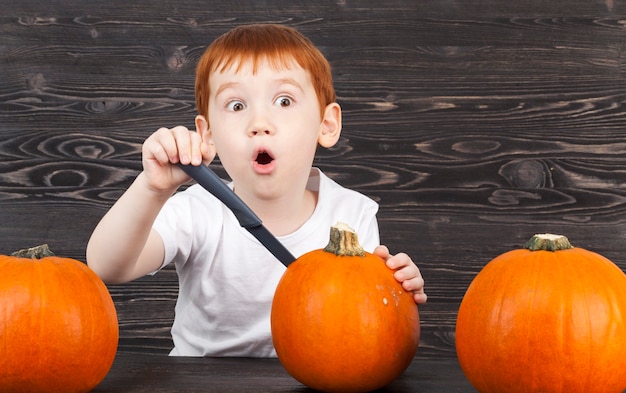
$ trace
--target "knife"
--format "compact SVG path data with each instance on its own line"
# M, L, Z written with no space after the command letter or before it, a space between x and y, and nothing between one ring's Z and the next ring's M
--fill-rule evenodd
M284 246L276 237L269 232L260 219L208 166L202 164L198 166L179 164L180 168L189 176L204 188L216 197L233 212L242 227L252 234L268 250L283 264L287 267L296 259Z

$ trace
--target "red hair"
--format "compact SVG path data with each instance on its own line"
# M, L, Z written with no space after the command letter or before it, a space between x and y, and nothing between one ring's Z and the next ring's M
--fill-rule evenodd
M208 103L210 94L209 83L209 77L211 73L224 70L238 62L238 70L244 62L253 61L253 72L257 72L258 62L267 59L270 65L276 69L288 67L290 62L295 60L303 69L309 73L317 95L322 115L326 106L336 101L336 95L333 85L331 70L328 61L309 39L304 36L295 29L287 26L274 24L253 24L239 26L217 38L206 50L200 59L196 70L195 91L197 111L208 119Z

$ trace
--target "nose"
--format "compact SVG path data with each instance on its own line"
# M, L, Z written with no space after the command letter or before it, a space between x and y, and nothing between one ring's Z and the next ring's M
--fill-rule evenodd
M253 113L248 133L249 136L273 135L275 133L275 129L271 120L268 112L262 108L257 108Z
M270 135L274 133L271 130L267 129L263 129L259 130L255 129L251 129L249 133L249 136L266 135Z

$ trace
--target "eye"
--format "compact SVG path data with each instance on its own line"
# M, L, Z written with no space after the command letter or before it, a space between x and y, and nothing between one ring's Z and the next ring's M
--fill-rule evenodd
M280 96L275 100L274 104L279 106L282 107L287 107L291 106L293 102L292 98L291 98L287 96Z
M239 101L229 101L227 105L227 109L231 111L240 111L246 108L245 104L243 102Z

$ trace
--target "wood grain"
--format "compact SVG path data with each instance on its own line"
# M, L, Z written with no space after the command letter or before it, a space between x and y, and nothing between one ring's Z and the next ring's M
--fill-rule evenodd
M320 151L315 164L345 186L361 191L380 202L381 239L395 252L406 251L420 265L430 301L419 309L422 321L421 357L453 357L456 310L469 283L484 264L501 253L519 247L535 232L565 233L574 244L603 254L625 269L626 205L626 87L624 65L626 7L612 0L537 1L365 1L163 2L103 2L22 0L18 2L1 1L0 29L0 253L47 242L59 254L84 260L85 245L95 224L141 170L141 142L161 126L192 125L195 112L193 87L195 63L208 43L223 32L241 23L272 22L293 25L315 41L332 63L338 99L344 110L344 130L338 146ZM169 334L177 292L177 277L173 269L110 289L119 311L122 350L167 353L172 346Z
M107 376L93 391L103 393L133 393L174 392L178 393L195 392L218 393L262 392L263 393L276 392L313 393L312 389L307 388L289 375L276 359L226 358L168 357L142 353L118 353L111 369ZM476 392L464 376L456 359L425 359L417 356L402 375L377 392L396 393L421 392L472 393Z

